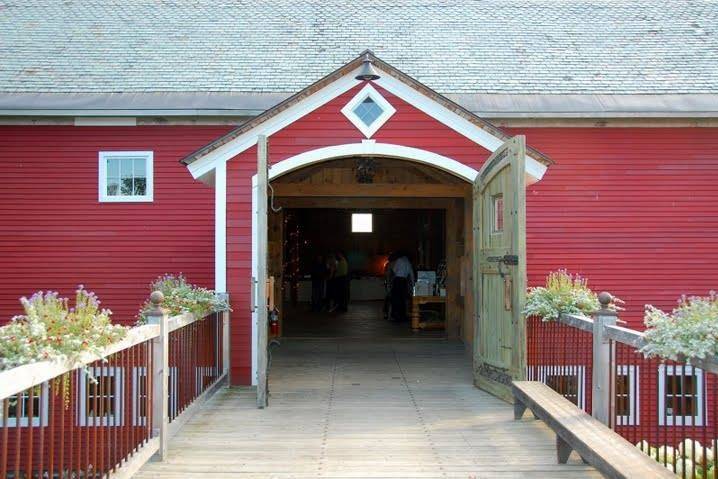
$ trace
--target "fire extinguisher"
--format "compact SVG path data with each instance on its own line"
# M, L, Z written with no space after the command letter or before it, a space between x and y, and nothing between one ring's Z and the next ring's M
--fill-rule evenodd
M268 321L269 325L270 333L271 336L275 337L279 336L279 319L278 310L275 308L271 310L270 309Z

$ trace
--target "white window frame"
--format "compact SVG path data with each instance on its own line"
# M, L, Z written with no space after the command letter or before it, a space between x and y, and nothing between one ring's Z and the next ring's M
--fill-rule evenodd
M33 417L31 423L32 427L47 426L48 424L49 398L49 386L47 382L41 384L41 389L39 401L40 405L40 411L33 411ZM0 427L18 427L18 416L6 418L2 417L2 410L0 407ZM19 427L28 427L29 418L20 416ZM22 412L20 399L18 397L18 405L16 408L16 413L20 413ZM19 394L24 396L28 391L26 390Z
M659 403L659 426L704 426L704 410L705 402L704 379L703 369L697 368L694 369L692 365L669 365L661 364L658 369ZM689 375L695 376L696 384L696 392L695 396L697 411L696 416L683 416L667 415L665 408L666 404L666 378L670 376L687 376Z
M114 406L115 410L115 414L102 417L100 422L96 416L87 417L87 390L88 384L92 381L86 373L80 374L79 388L78 392L79 402L79 426L119 426L123 425L124 389L124 371L123 367L97 366L93 368L88 368L89 373L95 377L100 376L111 377L115 377Z
M341 111L356 128L367 138L371 138L394 114L396 110L371 84L368 84L344 106ZM372 99L383 111L371 125L367 125L354 113L354 109L368 97Z
M546 385L548 376L576 376L578 385L577 398L577 406L585 411L586 385L585 366L581 365L540 365L537 367L538 371L538 381Z
M133 367L132 378L132 417L133 415L132 422L133 426L145 426L147 423L147 416L141 416L139 407L140 405L140 397L139 392L140 380L146 380L147 374L146 375L147 368L143 366L141 367ZM148 404L146 412L152 407L152 404ZM146 395L150 394L149 389L145 391ZM148 389L152 385L147 385Z
M616 425L623 426L630 426L639 425L640 405L640 393L637 380L639 378L640 366L636 365L617 365L616 370L616 375L628 376L628 393L629 415L620 415L616 414ZM635 393L635 401L633 396Z
M152 202L154 185L153 178L153 151L101 151L99 154L99 179L98 184L99 202ZM112 196L107 194L107 159L144 159L146 162L146 195L122 196Z

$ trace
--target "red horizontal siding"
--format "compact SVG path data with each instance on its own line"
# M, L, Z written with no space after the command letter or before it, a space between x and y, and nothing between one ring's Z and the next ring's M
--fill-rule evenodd
M181 126L93 127L45 126L2 126L0 130L0 160L3 165L3 181L0 198L0 324L21 311L18 298L40 290L53 290L69 296L80 283L98 294L104 305L114 311L113 320L125 323L134 323L138 308L148 295L148 284L155 277L166 272L184 272L191 281L213 287L214 259L214 195L212 189L192 179L186 168L177 162L180 158L227 131L228 127ZM154 203L98 203L98 152L104 150L150 150L154 152Z
M702 294L718 286L718 202L718 128L526 128L506 130L512 134L525 134L529 145L549 155L556 162L541 181L527 190L527 231L529 284L540 285L549 271L562 268L585 275L596 290L608 290L626 301L626 311L621 315L634 327L641 327L643 307L647 302L669 310L682 293ZM478 169L489 155L487 151L393 95L378 88L398 112L373 136L376 141L416 147L444 155ZM302 152L326 146L362 141L363 137L340 111L357 91L358 86L269 137L269 163L275 163ZM247 310L248 294L242 292L250 274L248 226L251 219L250 176L255 172L256 152L255 148L230 161L229 175L230 201L228 208L228 275L234 298L242 298L242 309L235 308L235 317ZM251 319L247 312L244 326L237 325L232 340L245 351L236 370L241 374L249 371ZM233 283L245 277L241 288Z
M211 286L213 279L213 190L193 180L178 159L226 132L226 127L175 126L122 128L0 127L0 157L6 169L0 204L0 321L19 312L18 297L40 289L53 289L69 295L79 282L98 293L119 321L133 321L137 308L147 295L147 284L154 276L169 271L183 271L195 282ZM526 134L528 143L556 160L542 181L528 189L528 264L530 284L540 284L548 271L562 267L586 275L594 288L608 290L627 301L627 311L622 315L638 326L645 302L669 309L681 293L704 294L718 283L718 250L712 246L718 235L718 129L698 128L527 128L510 132ZM251 272L251 177L256 171L256 148L252 148L230 161L228 171L227 246L228 287L233 302L232 372L235 383L248 383L251 378L251 317L249 311L249 284ZM489 152L389 93L381 91L398 111L373 137L378 141L426 149L452 158L478 169ZM101 204L97 202L97 153L102 150L154 150L155 154L155 202L151 204ZM359 86L269 137L270 164L319 147L360 141L364 138L340 112Z
M528 232L527 242L529 283L540 284L550 269L565 268L588 277L592 289L609 291L626 302L626 311L620 315L634 327L642 327L643 307L648 303L670 311L681 294L705 294L718 286L718 128L531 128L509 132L525 134L530 145L547 154L556 161L541 181L529 188L527 204Z

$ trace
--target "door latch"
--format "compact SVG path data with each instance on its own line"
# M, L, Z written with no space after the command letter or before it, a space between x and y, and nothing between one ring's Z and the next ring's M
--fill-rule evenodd
M519 264L519 260L518 255L511 255L507 254L502 256L493 256L487 257L487 261L492 262L496 262L514 266Z

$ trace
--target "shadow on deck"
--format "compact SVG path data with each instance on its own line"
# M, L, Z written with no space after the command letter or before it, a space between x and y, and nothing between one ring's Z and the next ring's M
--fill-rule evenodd
M290 340L275 352L270 381L270 408L263 410L256 409L252 390L232 388L220 391L182 430L170 443L169 458L163 463L148 463L136 477L179 477L346 478L398 478L601 477L598 473L574 456L566 466L556 464L555 436L543 423L529 419L514 421L511 406L472 386L470 361L460 343L441 341L397 341L391 342L308 340Z

